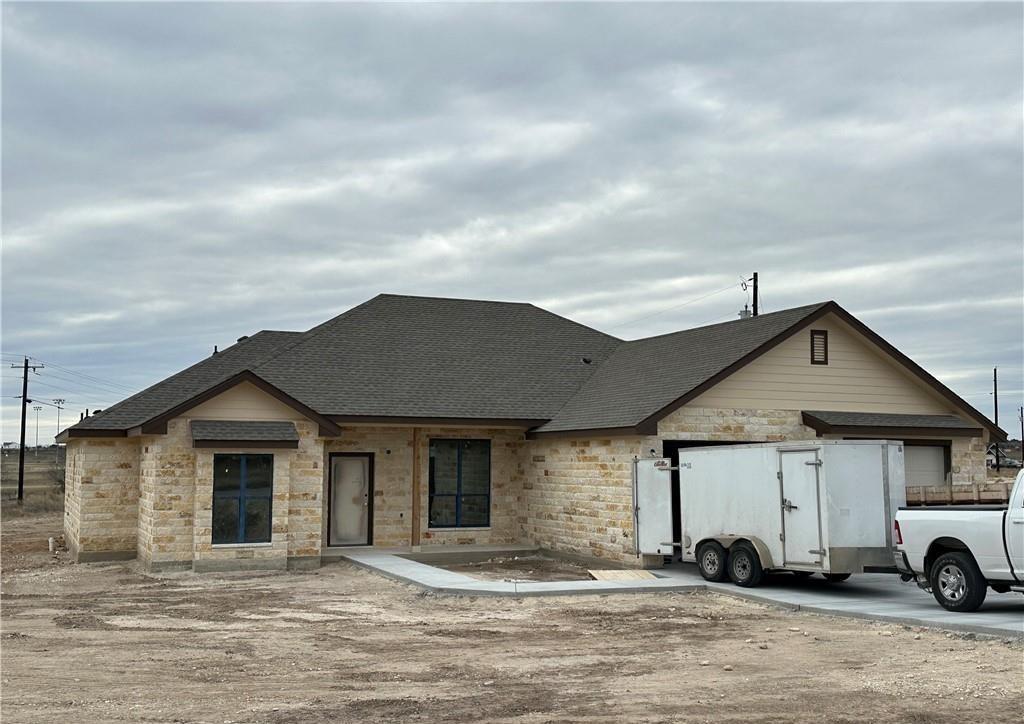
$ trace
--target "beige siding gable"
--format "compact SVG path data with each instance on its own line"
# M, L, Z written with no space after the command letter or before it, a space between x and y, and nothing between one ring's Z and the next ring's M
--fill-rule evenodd
M929 414L962 414L927 385L835 316L830 313L770 350L690 402L688 406L703 408L754 408L784 410L821 410ZM826 330L828 334L828 364L810 364L811 330Z
M185 412L183 417L191 419L216 420L305 420L302 414L248 382L243 382Z

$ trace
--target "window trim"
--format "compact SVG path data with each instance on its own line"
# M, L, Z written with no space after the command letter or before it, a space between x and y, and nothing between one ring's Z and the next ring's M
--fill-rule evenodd
M428 530L441 531L447 530L451 531L473 529L479 530L491 528L491 510L493 481L492 476L492 440L488 438L441 438L433 437L428 439L427 524ZM457 454L457 465L456 488L455 493L434 494L430 490L430 482L433 477L433 458L429 455L430 447L436 442L451 442L455 443L478 442L487 443L487 494L471 493L466 496L462 493L462 446L456 446ZM476 525L461 525L461 505L463 497L487 497L487 517L486 522ZM455 520L454 524L436 525L431 521L431 501L435 498L455 498Z
M829 360L828 331L820 329L810 329L810 363L813 365L829 365ZM823 359L817 359L815 355L815 341L816 337L822 339L823 353Z
M266 546L273 544L273 508L275 456L271 453L229 453L225 452L213 454L213 480L211 480L211 545L218 548L225 547ZM236 541L216 543L213 539L213 501L219 498L238 501L238 532ZM254 500L268 500L268 540L252 541L245 541L245 513L246 503L250 498ZM248 495L248 481L246 457L269 457L271 461L271 471L270 490L267 495ZM218 457L235 456L240 457L239 466L239 485L238 494L217 493L215 482Z

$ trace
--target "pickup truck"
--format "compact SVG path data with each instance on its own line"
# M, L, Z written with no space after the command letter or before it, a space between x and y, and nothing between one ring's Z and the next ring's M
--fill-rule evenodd
M988 588L1000 593L1014 591L1024 593L1024 470L1017 474L1008 505L958 505L899 508L894 523L894 556L896 567L905 581L914 580L921 587L931 592L939 604L950 611L965 612L978 610L985 599Z

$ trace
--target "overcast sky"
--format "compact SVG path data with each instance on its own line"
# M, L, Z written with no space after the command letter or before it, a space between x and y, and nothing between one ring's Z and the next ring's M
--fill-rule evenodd
M747 299L738 279L757 269L767 311L833 298L989 415L992 366L1001 367L1001 426L1018 437L1016 407L1022 403L1022 217L1022 8L1020 4L368 6L331 5L3 4L3 440L16 440L19 374L5 364L26 353L51 365L32 381L30 397L69 399L67 415L105 406L260 328L304 330L380 292L528 301L627 339L733 318ZM49 406L40 415L41 439L52 440L56 416Z

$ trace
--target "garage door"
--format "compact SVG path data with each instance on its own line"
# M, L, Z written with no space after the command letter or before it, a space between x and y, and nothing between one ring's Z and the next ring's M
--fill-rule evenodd
M929 446L905 445L905 464L906 484L914 486L937 486L944 485L946 481L945 468L946 449L942 446Z

